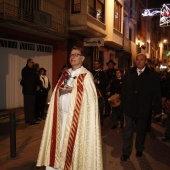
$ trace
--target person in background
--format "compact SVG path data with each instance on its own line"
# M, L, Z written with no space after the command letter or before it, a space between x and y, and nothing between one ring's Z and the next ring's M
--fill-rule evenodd
M34 63L33 67L36 71L39 76L39 70L40 68L38 63Z
M46 75L46 70L45 68L41 68L40 67L39 72L40 84L41 82L40 88L37 92L36 99L36 105L35 103L36 111L35 109L36 117L37 121L41 121L43 118L45 121L45 109L48 96L48 93L51 87L50 82L47 76Z
M119 94L119 98L121 95L122 84L123 78L122 80L123 76L123 73L121 69L116 69L116 79L113 81L112 82L110 86L110 91L108 92L108 96L113 96L111 95ZM119 105L112 106L112 113L111 118L112 116L113 125L112 129L113 129L117 128L118 124L118 121L120 121L120 127L123 128L124 126L124 117L122 109L120 106L120 102L118 103Z
M122 152L121 161L127 161L132 151L133 146L134 126L136 129L136 138L135 143L136 153L136 157L142 157L143 151L144 151L144 147L145 139L147 131L148 121L150 118L151 111L152 107L153 106L155 113L160 114L162 110L161 91L160 83L158 74L154 71L146 66L146 55L145 55L141 53L136 56L136 66L127 71L123 79L122 88L121 99L121 103L125 116L125 120L126 124L123 133L123 145Z
M147 133L148 132L150 132L152 128L151 126L152 120L152 116L154 115L153 111L153 107L151 110L150 119L148 119ZM147 58L146 65L147 67L155 71L155 68L153 63L151 59L149 58Z
M39 88L38 88L35 96L35 100L34 113L34 117L37 123L38 122L42 119L39 118L39 92L42 85L40 80L39 78L39 83L37 84L39 84ZM40 68L39 63L34 63L33 68L35 69L36 73L38 76L39 77L39 70Z
M41 89L40 88L39 83L39 77L37 73L36 72L35 68L33 66L34 64L33 59L29 58L28 60L27 58L27 63L25 67L22 69L21 74L22 78L21 80L21 84L23 88L22 90L24 97L24 107L25 123L30 123L28 124L32 125L40 123L36 121L34 116L35 104L35 98L37 90Z
M147 62L146 63L147 67L149 67L151 69L155 70L154 64L153 63L151 59L149 58L147 58Z
M107 79L107 77L104 71L102 70L100 61L99 60L95 60L94 63L94 70L92 72L94 78L94 82L97 90L98 98L99 106L100 116L101 124L103 124L103 120L104 108L106 96Z
M106 69L105 71L108 81L107 83L106 94L108 94L108 93L110 90L110 86L112 82L113 82L116 77L116 73L115 75L116 71L115 68L114 68L116 64L113 60L109 60L106 64L108 67L107 71ZM106 117L110 115L111 109L110 105L108 101L109 96L108 95L106 95L105 106L105 115Z
M106 64L108 67L107 71L106 69L105 71L107 75L109 83L111 83L116 77L116 69L114 68L116 64L113 60L110 59Z
M167 73L165 82L164 82L162 90L162 103L165 110L165 114L162 115L162 119L166 119L165 131L164 135L162 139L163 142L170 141L170 73Z
M46 170L55 170L53 169L62 170L66 169L79 170L103 170L101 140L100 119L98 107L98 99L96 89L93 78L92 74L88 70L82 66L85 59L84 52L81 48L77 47L73 47L70 54L70 61L71 67L68 71L63 73L56 86L53 92L50 103L47 115L44 129L38 158L37 162L37 166L46 166Z
M60 76L61 78L62 73L68 70L68 66L67 65L63 65L62 68L62 70L60 74L59 72L58 79L59 81Z

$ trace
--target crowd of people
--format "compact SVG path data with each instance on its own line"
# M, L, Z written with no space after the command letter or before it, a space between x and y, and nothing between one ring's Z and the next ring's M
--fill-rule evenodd
M31 125L39 124L39 122L43 119L45 120L46 115L45 112L48 93L51 87L50 82L47 76L46 77L46 72L45 68L39 68L39 64L38 63L34 63L33 59L29 58L27 61L26 66L22 69L21 74L22 77L21 82L22 89L24 100L24 111L25 121L26 125L27 123Z
M103 70L102 63L98 60L94 60L94 68L90 73L83 65L85 58L84 51L78 47L73 47L70 53L70 61L71 69L66 65L63 66L61 74L59 75L58 82L53 92L48 110L47 117L44 111L50 85L49 79L46 76L46 70L33 63L33 59L28 59L26 66L22 71L22 78L21 85L23 86L24 102L25 123L36 124L42 119L46 119L44 130L37 162L37 166L46 166L46 170L81 169L92 169L103 170L101 139L101 127L104 123L106 117L110 117L113 124L112 129L121 128L123 133L123 141L121 161L127 161L132 153L134 132L136 135L135 143L136 153L136 157L142 157L145 146L145 139L147 132L151 127L152 115L160 115L162 119L166 119L165 132L162 141L170 140L170 79L169 72L166 70L159 72L155 71L153 63L145 55L141 53L136 56L136 62L135 66L131 68L124 73L121 69L115 68L116 64L113 60L109 60L106 64L109 69ZM166 113L162 115L162 110Z

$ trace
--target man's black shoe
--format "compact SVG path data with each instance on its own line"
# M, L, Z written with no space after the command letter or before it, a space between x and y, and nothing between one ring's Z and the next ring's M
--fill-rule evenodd
M136 153L136 157L142 157L142 151L137 151Z
M37 121L33 122L31 122L30 125L35 125L40 123Z
M37 118L37 121L41 121L42 120L39 116L39 118Z
M165 135L162 139L163 142L165 142L169 140L170 140L170 138L166 136Z
M122 160L120 161L128 161L126 160L130 157L128 156L124 154L123 154L120 159Z

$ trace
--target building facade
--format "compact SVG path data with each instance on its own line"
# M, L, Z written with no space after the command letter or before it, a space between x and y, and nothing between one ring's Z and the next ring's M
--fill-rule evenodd
M93 68L93 62L97 59L101 61L104 70L107 69L106 63L111 59L116 63L116 67L126 71L129 67L134 65L135 56L139 52L145 52L149 57L151 52L149 37L150 37L149 28L147 28L148 21L141 18L141 10L147 6L147 1L125 0L62 0L64 1L56 0L0 0L0 55L0 63L2 83L2 88L0 94L0 109L13 108L23 106L22 90L20 85L21 75L21 70L25 65L28 58L32 57L36 63L47 70L47 74L53 87L56 85L59 74L63 65L69 63L69 53L72 47L75 45L81 46L86 52L86 59L84 65L86 67L91 71Z

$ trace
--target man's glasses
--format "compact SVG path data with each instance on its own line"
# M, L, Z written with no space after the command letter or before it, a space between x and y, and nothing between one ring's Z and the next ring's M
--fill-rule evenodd
M76 53L68 55L71 57L75 57L82 56L81 54Z

